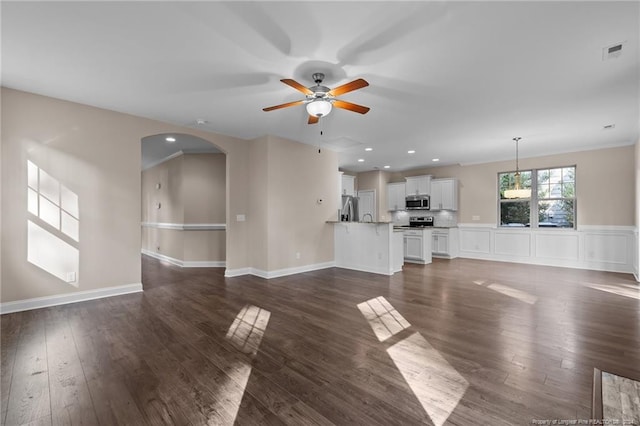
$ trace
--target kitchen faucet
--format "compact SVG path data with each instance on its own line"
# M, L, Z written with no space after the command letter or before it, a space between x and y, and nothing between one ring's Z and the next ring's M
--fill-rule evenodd
M370 220L369 222L373 222L372 214L368 213L365 213L362 218L363 220L361 221L365 222L366 215L367 216L369 216Z

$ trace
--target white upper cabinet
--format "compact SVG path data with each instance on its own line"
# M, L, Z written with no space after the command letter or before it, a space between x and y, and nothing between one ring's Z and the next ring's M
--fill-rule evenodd
M431 175L426 175L424 176L406 177L406 190L405 192L406 196L417 195L430 195L431 189Z
M341 195L347 195L354 196L356 195L355 190L355 176L350 175L342 174L341 179L342 184L341 185Z
M443 179L434 179L431 181L430 208L432 210L458 210L458 183L457 179L449 178L445 178Z
M391 183L387 184L387 203L388 211L405 210L405 190L406 184L402 182L398 183Z

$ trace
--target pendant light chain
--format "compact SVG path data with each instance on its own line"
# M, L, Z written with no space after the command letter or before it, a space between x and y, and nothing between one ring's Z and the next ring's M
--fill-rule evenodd
M519 139L520 141L521 137L516 137L512 139L516 142L516 173L520 172L519 171L519 147Z

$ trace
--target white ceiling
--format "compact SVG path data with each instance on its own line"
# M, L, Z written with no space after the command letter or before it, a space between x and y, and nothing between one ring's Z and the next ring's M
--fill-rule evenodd
M324 2L2 2L2 82L4 86L192 127L197 119L206 119L205 130L251 139L268 133L324 147L341 146L341 167L358 172L390 164L392 171L430 165L432 157L440 158L440 164L473 163L512 159L514 155L513 137L521 135L520 156L525 157L634 144L639 136L640 69L639 49L640 3L636 2ZM371 86L340 96L345 100L371 107L367 115L336 109L316 125L308 125L303 105L264 113L261 108L304 98L302 94L278 81L287 77L311 87L311 74L318 71L326 73L325 85L332 87L364 77ZM603 48L624 41L621 57L603 62ZM614 130L602 130L608 124L615 124Z

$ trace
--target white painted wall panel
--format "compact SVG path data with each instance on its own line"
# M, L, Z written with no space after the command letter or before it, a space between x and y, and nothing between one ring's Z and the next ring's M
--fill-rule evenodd
M587 261L622 264L629 263L630 255L632 250L628 236L623 234L590 233L585 236L585 255Z
M474 230L460 229L460 252L469 252L489 254L491 250L491 230Z
M636 227L583 226L576 230L538 230L534 229L508 230L497 228L491 224L460 224L460 257L467 258L514 262L628 273L635 273L638 269L634 255L638 232Z
M561 259L578 261L579 257L579 238L577 234L538 233L535 236L535 254L537 258Z
M495 232L495 253L498 254L508 256L527 257L531 256L531 238L529 233L513 232Z

